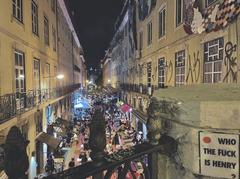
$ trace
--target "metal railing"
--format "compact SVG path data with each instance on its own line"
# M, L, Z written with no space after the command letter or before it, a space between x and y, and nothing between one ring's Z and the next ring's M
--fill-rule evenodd
M51 89L34 90L30 90L26 92L19 92L8 94L1 96L0 97L0 123L2 123L14 117L18 114L21 114L40 104L49 100L50 99L52 99L66 95L73 92L79 88L80 88L80 84L74 84L74 85L57 88Z
M76 179L74 178L84 179L88 177L93 177L93 179L110 179L113 174L117 175L117 178L121 179L125 179L127 174L131 174L136 179L135 172L131 167L133 165L131 164L136 162L142 165L143 172L142 173L145 179L154 179L157 174L158 170L153 169L159 164L154 159L158 152L166 155L170 155L176 151L176 145L175 141L171 138L167 136L163 136L160 140L159 145L152 145L148 143L139 144L129 149L124 150L119 152L115 154L116 158L111 157L114 155L107 155L103 158L101 163L97 165L94 161L86 163L76 167L68 169L59 173L50 175L44 178L47 179Z
M124 83L126 84L122 84L120 85L121 89L125 90L126 91L136 92L139 93L147 95L152 95L155 89L156 90L158 89L157 86L151 85L153 86L149 87L146 85L140 84L142 83L138 84L130 84Z

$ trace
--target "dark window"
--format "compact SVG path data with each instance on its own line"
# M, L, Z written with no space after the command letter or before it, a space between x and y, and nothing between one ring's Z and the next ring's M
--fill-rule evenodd
M152 22L149 22L147 26L148 38L147 39L148 45L152 44Z
M182 24L183 20L184 12L184 0L176 0L176 26L180 26L178 25Z
M142 50L143 48L143 32L140 32L139 35L139 50Z
M56 12L56 1L55 0L51 0L51 8L54 13Z
M166 10L164 7L159 13L159 38L163 37L165 35L166 29L165 31L166 26L165 25L166 14Z
M38 35L38 7L36 3L32 0L31 8L32 10L32 32L37 35Z
M15 17L18 21L23 22L23 11L22 0L12 0L12 5L13 17Z
M53 26L52 28L52 34L53 38L52 36L53 40L53 50L56 51L56 32Z
M44 40L46 45L49 45L49 22L46 16L44 16Z

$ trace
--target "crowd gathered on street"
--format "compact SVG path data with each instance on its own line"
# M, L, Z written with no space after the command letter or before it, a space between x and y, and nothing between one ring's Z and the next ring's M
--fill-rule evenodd
M118 104L118 100L116 96L112 94L111 95L105 94L95 94L87 96L85 99L89 102L89 107L85 108L74 109L75 111L74 116L72 120L71 125L66 128L66 134L62 139L60 145L61 148L69 148L67 154L65 154L62 169L63 170L84 164L85 163L91 161L89 143L90 132L90 128L91 120L95 110L100 107L103 112L106 125L106 140L107 142L105 150L106 155L110 155L122 150L128 149L135 145L143 142L143 133L139 132L132 126L131 121L128 114L122 111ZM50 154L48 157L47 162L45 167L45 171L50 174L60 171L54 166L54 154ZM142 168L137 165L131 167L135 170L137 175L138 171L142 172ZM114 175L111 177L114 178Z

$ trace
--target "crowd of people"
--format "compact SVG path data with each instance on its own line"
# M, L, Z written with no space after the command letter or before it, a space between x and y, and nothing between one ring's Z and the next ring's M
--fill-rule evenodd
M109 95L102 95L94 94L96 95L89 96L88 99L92 107L91 109L82 109L81 114L85 114L81 116L74 116L71 127L69 127L66 133L66 137L60 145L63 147L71 147L75 146L77 151L77 157L75 152L68 163L66 168L71 168L85 163L86 162L91 161L90 153L90 149L88 144L90 133L90 125L92 116L97 106L101 108L104 112L104 117L106 124L106 134L107 144L105 150L106 154L112 154L117 152L120 150L126 149L130 147L143 142L143 135L135 130L131 123L131 120L129 119L129 115L121 111L121 110L117 105L117 99ZM51 154L47 160L47 164L45 168L46 172L51 173L55 172L53 157Z

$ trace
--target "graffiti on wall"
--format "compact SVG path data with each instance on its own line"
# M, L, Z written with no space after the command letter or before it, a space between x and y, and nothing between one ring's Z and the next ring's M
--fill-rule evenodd
M224 75L223 82L228 82L229 77L233 82L237 82L237 57L235 57L234 58L233 53L237 51L237 47L236 43L234 46L232 42L227 42L225 46L225 52L224 65L226 68L226 74Z
M174 68L173 70L173 64L171 60L168 65L167 61L166 64L167 70L166 74L166 78L169 84L171 81L173 76L173 72Z
M197 52L198 53L194 52L193 57L193 59L189 53L188 63L188 67L186 79L186 82L189 82L191 76L191 79L192 83L197 82L198 82L200 75L200 66L199 51Z

